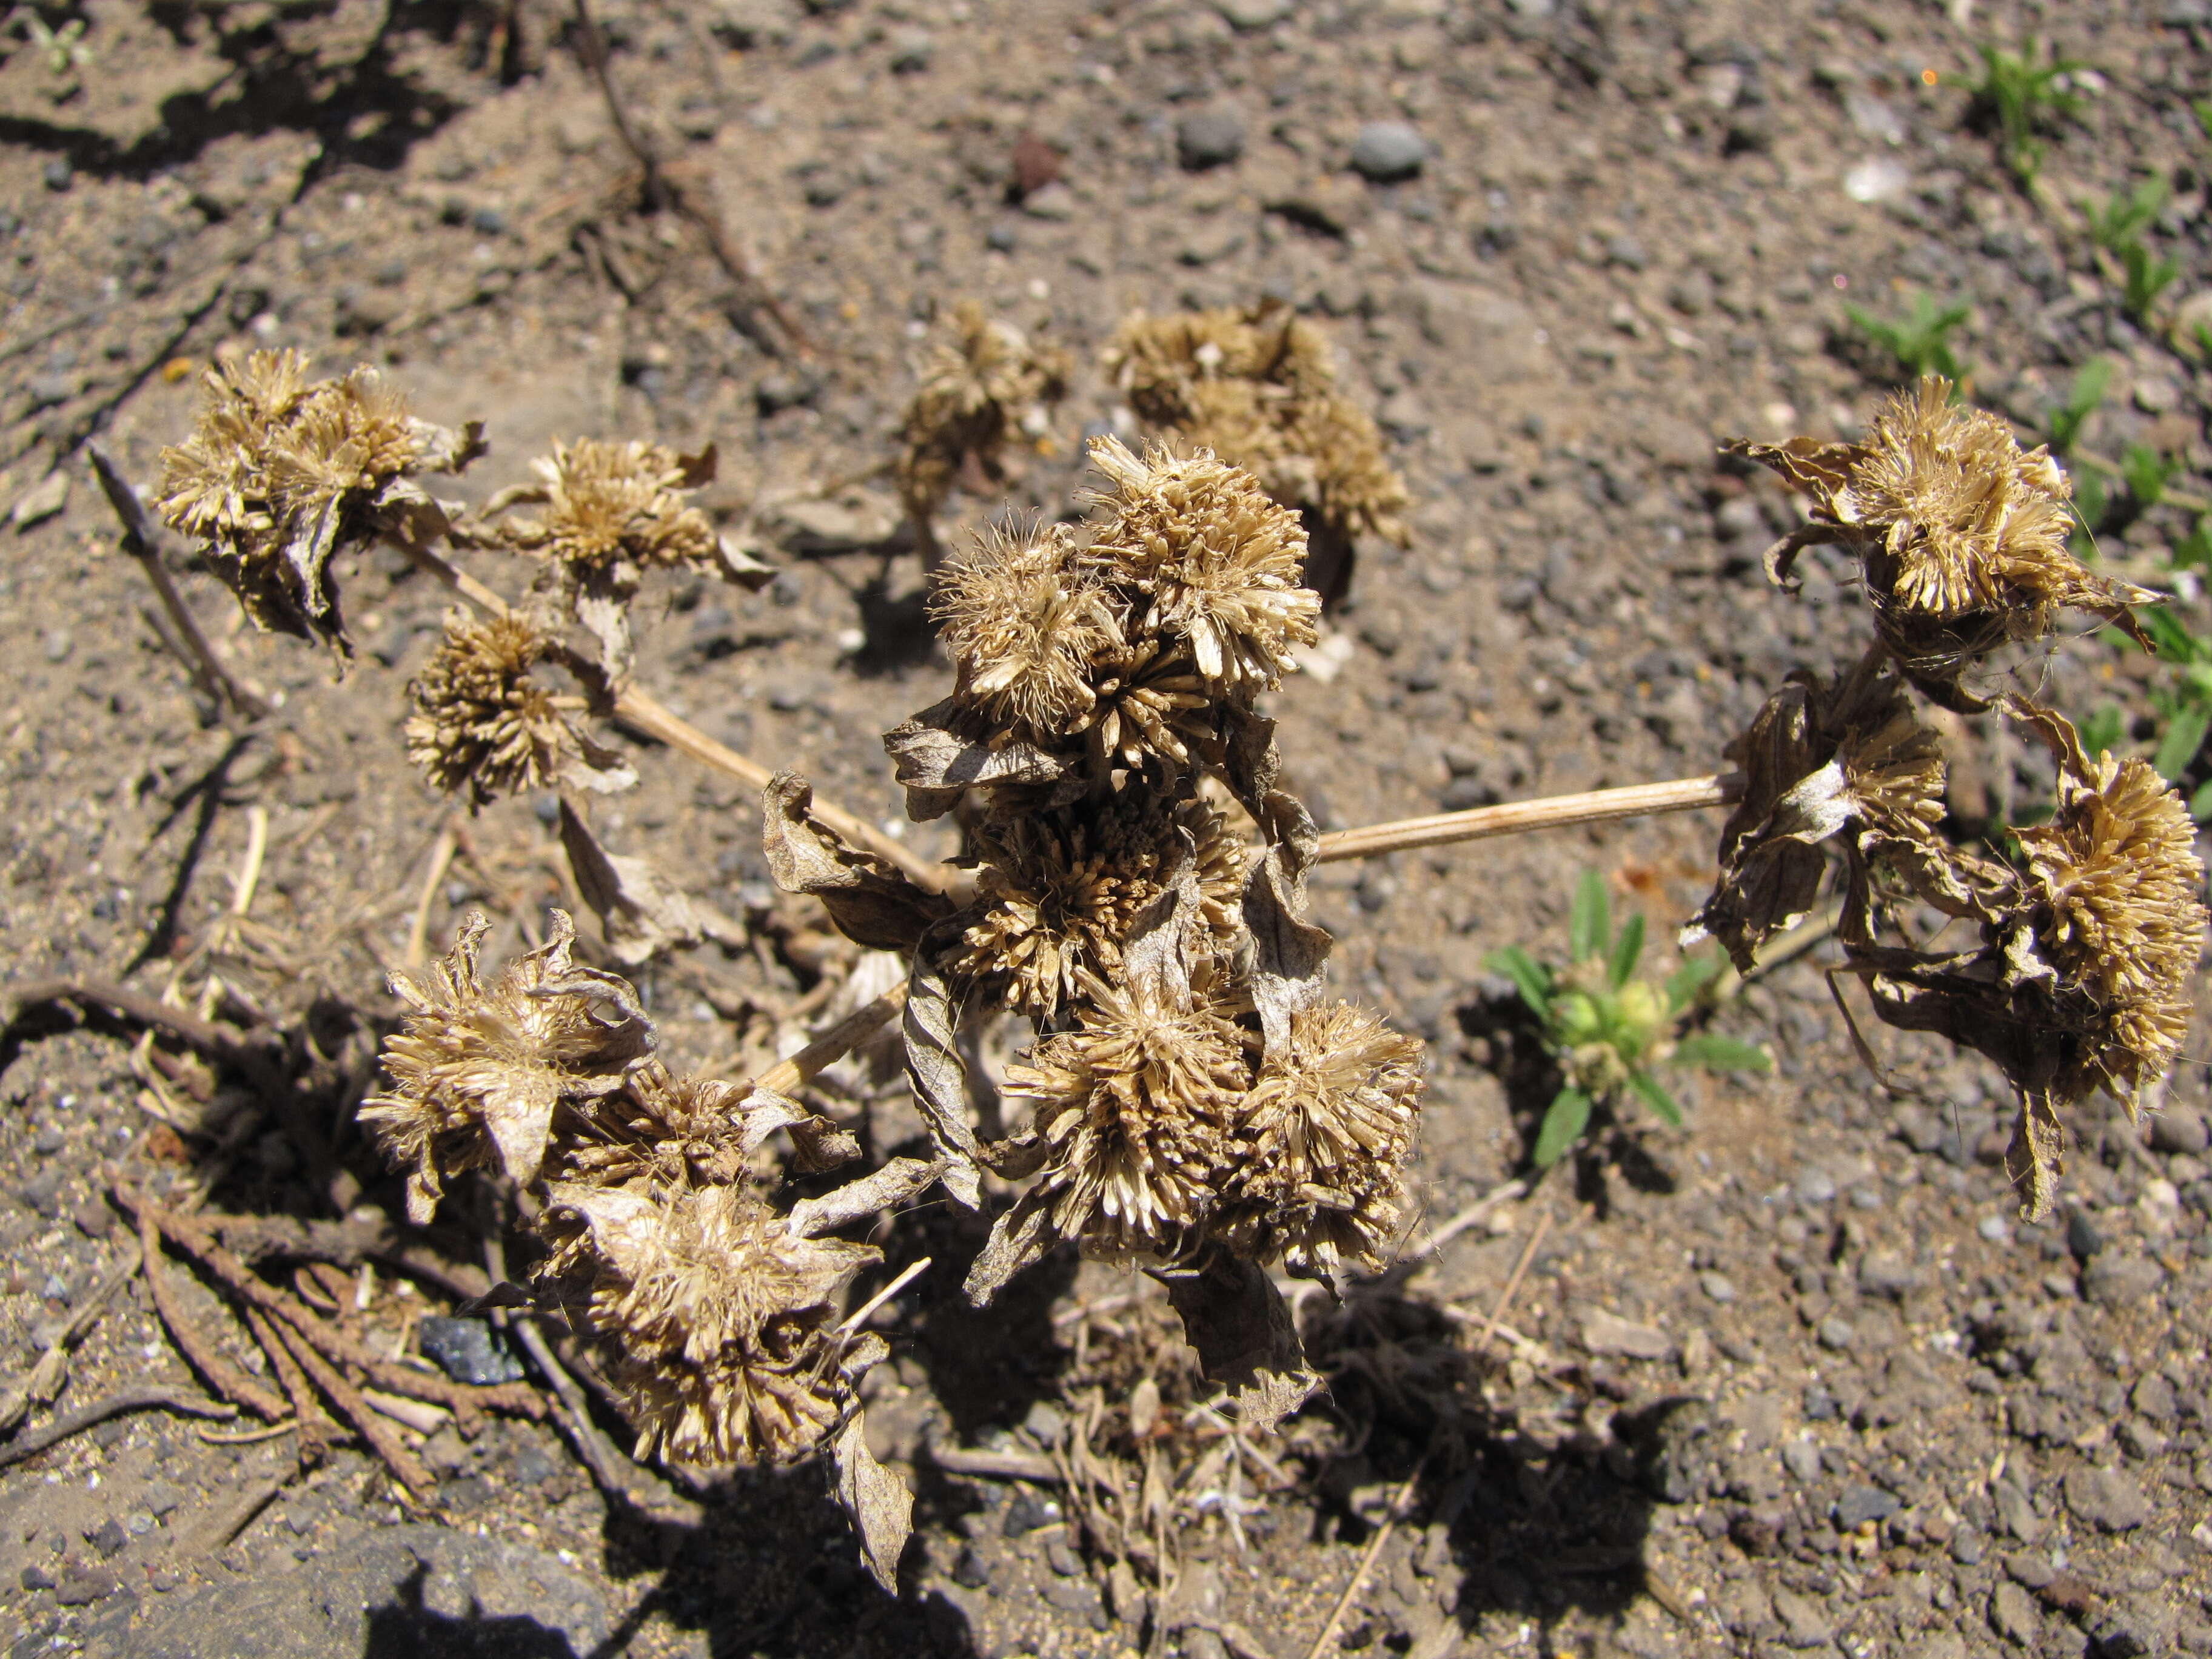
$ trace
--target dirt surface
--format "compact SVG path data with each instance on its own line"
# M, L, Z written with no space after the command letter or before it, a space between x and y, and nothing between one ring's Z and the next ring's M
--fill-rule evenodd
M225 726L149 621L84 460L89 436L143 482L189 427L195 368L233 344L301 345L325 373L371 362L441 422L482 417L493 447L459 485L479 500L578 435L720 445L725 526L781 568L766 592L659 578L637 611L641 681L711 733L933 853L954 850L942 825L907 826L877 738L950 682L922 619L923 575L879 471L932 319L969 296L1066 350L1079 366L1006 498L965 498L962 516L1074 512L1085 433L1130 428L1095 364L1126 313L1281 297L1322 323L1413 489L1412 546L1371 545L1313 661L1273 700L1294 785L1328 827L1718 769L1720 747L1790 672L1855 655L1867 624L1856 591L1814 564L1793 599L1769 590L1757 556L1795 512L1770 482L1717 463L1717 438L1848 435L1897 377L1844 319L1922 289L1972 307L1954 339L1976 397L2033 433L2092 356L2118 369L2088 441L2203 459L2204 373L2127 320L2074 204L2158 170L2177 191L2156 233L2190 293L2204 286L2209 12L2194 2L1606 3L1605 0L598 0L628 116L708 204L809 350L674 211L653 211L566 30L568 7L302 3L34 9L82 19L88 64L15 47L0 67L0 646L9 976L114 979L285 1033L288 1099L43 1006L9 1028L0 1112L0 1375L24 1371L136 1243L106 1193L118 1176L226 1212L399 1213L397 1187L351 1126L419 910L433 950L483 907L497 960L564 902L550 799L453 817L408 767L396 727L444 594L400 559L371 553L343 574L359 660L242 628L179 552L185 597L239 671L281 707L253 729ZM2053 1224L2018 1224L2000 1168L1995 1073L1864 1021L1888 1087L1856 1059L1817 948L1760 976L1714 1018L1770 1044L1771 1076L1684 1082L1686 1131L1628 1125L1431 1251L1454 1215L1525 1172L1537 1113L1556 1085L1505 988L1482 964L1512 943L1557 957L1575 877L1595 867L1668 939L1711 879L1711 813L1325 867L1318 913L1346 993L1372 1000L1429 1041L1433 1070L1419 1164L1422 1222L1382 1279L1303 1304L1329 1394L1275 1443L1232 1451L1201 1409L1148 1283L1054 1257L987 1318L963 1309L957 1279L982 1228L928 1207L884 1236L892 1262L939 1263L886 1316L896 1358L868 1385L878 1453L910 1468L921 1499L896 1599L860 1568L818 1470L718 1474L683 1488L684 1519L613 1509L548 1423L406 1437L439 1476L434 1509L403 1509L373 1459L343 1445L304 1472L291 1437L232 1443L252 1425L143 1412L0 1471L0 1626L9 1653L1297 1656L1354 1577L1341 1650L1613 1654L2212 1653L2205 1066L2179 1069L2154 1133L2117 1109L2079 1124ZM710 948L647 974L671 1060L738 1076L876 988L881 965L830 945L767 884L754 798L628 738L643 785L597 822L617 851L650 852L760 936L751 951ZM1970 119L1965 73L1983 40L2036 32L2095 68L2023 191ZM1165 1522L1140 1572L1064 1514L1051 1484L957 1474L932 1448L1030 1467L1073 1435L1121 1456ZM92 1327L55 1411L131 1384L194 1385L135 1282ZM2147 660L2104 639L2071 639L2036 665L2077 718L2113 702L2154 736ZM309 1285L382 1352L455 1298L419 1278ZM1984 819L2049 787L2014 743L1970 738ZM895 1151L920 1133L902 1085L848 1066L838 1081ZM2148 573L2189 520L2172 506L2105 538L2106 557ZM1409 125L1419 166L1370 183L1352 165L1364 127ZM189 1304L246 1346L212 1292L173 1263ZM1130 1395L1149 1376L1169 1403L1148 1437ZM1018 153L1059 179L1015 200Z

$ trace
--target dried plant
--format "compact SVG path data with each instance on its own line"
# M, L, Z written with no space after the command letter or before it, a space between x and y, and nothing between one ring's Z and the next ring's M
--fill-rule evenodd
M1862 444L1824 444L1803 438L1778 446L1738 442L1729 450L1767 465L1814 502L1814 518L1769 550L1768 570L1786 583L1798 553L1809 545L1839 543L1857 556L1881 639L1914 685L1942 705L1968 714L1987 706L1960 678L2001 645L2046 636L2063 608L2085 611L2119 624L2146 644L2128 607L2156 601L2157 594L2090 573L2069 551L2071 485L2045 448L2022 452L2006 423L1985 411L1953 406L1950 382L1932 374L1882 405Z
M600 641L601 668L611 682L628 675L631 654L627 611L649 569L687 567L758 588L774 574L723 536L690 497L715 477L716 453L712 446L689 455L655 443L584 441L555 445L552 454L532 462L538 481L501 491L485 506L486 526L474 536L537 557L546 566L539 582ZM503 515L526 505L544 509L536 517Z
M1003 482L1006 447L1018 431L1041 439L1048 429L1048 409L1065 397L1068 365L1064 354L1034 343L1011 324L989 319L979 303L965 300L952 308L949 329L933 343L921 386L908 407L898 435L901 448L893 470L900 496L922 540L926 555L934 553L933 522L964 473L985 486Z
M1386 461L1376 422L1338 389L1328 339L1277 300L1253 307L1152 317L1139 313L1124 320L1103 362L1139 418L1186 451L1206 449L1255 474L1273 500L1301 514L1310 540L1304 583L1333 603L1347 583L1355 539L1373 535L1404 544L1407 533L1399 516L1408 499L1404 482Z
M443 641L408 688L414 711L404 727L410 758L446 793L466 792L476 806L520 792L568 783L599 790L625 789L637 781L627 763L574 726L555 703L553 693L531 678L531 670L553 653L554 642L519 612L478 621L458 608L445 615Z
M2058 810L2048 824L2015 831L2016 860L1956 847L1944 836L1941 743L1915 714L1906 686L1957 712L1993 707L1960 678L2000 645L2045 636L2061 607L2086 610L2145 638L2128 608L2160 596L2091 574L2067 551L2069 480L2043 449L2023 453L2002 422L1983 411L1952 408L1948 384L1934 376L1886 405L1862 445L1736 445L1813 497L1815 518L1768 556L1778 581L1803 545L1837 542L1859 556L1878 636L1863 661L1827 684L1803 672L1770 700L1730 752L1744 770L1744 794L1723 833L1721 881L1684 936L1717 935L1744 969L1760 944L1808 912L1823 877L1825 846L1840 851L1844 868L1838 938L1879 1018L1900 1029L1933 1031L1992 1059L2020 1097L2008 1167L2026 1215L2047 1215L2063 1165L2062 1110L2103 1087L2136 1106L2179 1054L2191 1012L2190 988L2208 924L2192 823L2180 798L2144 761L2089 756L2065 716L2011 692L1993 705L2046 744L2058 764ZM1976 942L1951 950L1884 941L1885 915L1915 903L1973 928Z
M447 528L447 513L413 481L424 472L457 472L483 452L479 422L450 431L416 419L374 369L357 368L341 379L309 381L305 355L290 350L219 359L204 375L204 403L191 437L163 452L164 479L156 508L168 523L192 540L258 627L328 641L349 652L338 597L326 570L335 554L384 536L415 544L433 540Z

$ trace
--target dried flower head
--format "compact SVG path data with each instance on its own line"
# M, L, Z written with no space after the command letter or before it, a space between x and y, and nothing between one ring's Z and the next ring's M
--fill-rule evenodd
M951 312L949 336L933 343L924 379L904 416L895 474L902 501L925 536L963 471L972 466L989 483L1003 478L1003 452L1017 427L1042 435L1046 409L1065 396L1067 367L1064 355L1035 345L1008 323L990 319L978 302L963 300Z
M1372 534L1403 544L1407 535L1400 516L1409 498L1403 481L1385 459L1380 433L1371 417L1338 391L1327 338L1277 301L1243 309L1127 319L1105 355L1104 362L1139 417L1188 450L1206 449L1252 472L1275 501L1302 513L1310 539L1305 582L1333 600L1347 578L1353 539Z
M555 705L551 692L532 678L530 670L545 659L553 643L527 619L515 611L480 622L458 608L446 613L443 640L408 688L414 711L404 727L410 758L448 794L466 789L477 806L512 793L568 781L603 789L626 787L635 780L626 763L574 726Z
M1286 1049L1267 1058L1242 1107L1224 1200L1230 1217L1224 1230L1249 1255L1261 1257L1280 1249L1292 1273L1322 1276L1347 1260L1377 1267L1401 1223L1405 1166L1411 1153L1423 1083L1423 1046L1354 1004L1331 1000L1295 1012Z
M1022 736L1048 737L1065 733L1096 702L1088 680L1096 660L1122 645L1115 611L1096 568L1079 559L1071 528L1057 523L1018 537L995 529L981 536L969 554L943 568L933 607L944 643L959 667L958 696L981 705Z
M1187 645L1181 642L1146 638L1106 657L1097 666L1092 687L1093 705L1077 729L1086 738L1094 769L1103 775L1119 768L1167 783L1191 772L1195 757L1218 747L1221 738L1219 702L1197 670Z
M1078 1029L1043 1039L1006 1073L1007 1096L1028 1103L1046 1160L1030 1200L1048 1212L1053 1230L1099 1259L1122 1260L1136 1255L1173 1256L1190 1243L1212 1209L1233 1111L1249 1082L1241 1031L1201 993L1180 1004L1134 985L1115 987L1086 974L1079 981L1083 997Z
M364 1102L359 1115L395 1163L408 1167L409 1216L420 1225L432 1219L448 1176L495 1164L519 1183L534 1180L545 1159L556 1113L565 1103L590 1100L620 1089L629 1068L650 1051L653 1033L627 981L571 962L574 926L566 913L554 911L552 937L544 946L514 959L487 984L477 972L477 955L490 923L480 912L471 915L451 954L423 975L394 971L392 988L411 1009L401 1032L386 1042L382 1060L392 1086Z
M450 432L411 417L402 398L372 369L358 368L343 378L309 383L303 354L285 350L218 360L204 376L204 398L195 430L184 444L163 451L164 481L156 507L170 525L195 541L258 627L347 645L337 593L328 585L326 567L335 552L387 534L409 543L427 540L446 529L444 512L410 479L427 471L458 471L482 451L479 422Z
M560 1183L549 1189L549 1203L580 1218L589 1239L571 1261L591 1274L587 1318L607 1353L609 1374L638 1433L638 1454L701 1463L784 1463L812 1454L855 1407L854 1383L886 1352L880 1338L840 1332L833 1300L855 1272L881 1258L871 1246L799 1236L749 1185L715 1185L659 1195L644 1190Z
M2191 985L2206 933L2205 871L2195 851L2196 828L2177 793L2145 761L2101 755L2093 762L2077 750L2062 763L2059 810L2049 823L2015 832L2025 854L2025 892L2035 902L2037 944L2064 987L2089 1005L2080 1066L2090 1079L2132 1101L2145 1085L2160 1077L2180 1054L2192 1011Z
M1155 444L1141 459L1112 437L1094 440L1091 459L1115 487L1098 498L1113 514L1090 551L1091 560L1111 566L1152 600L1143 627L1187 642L1198 672L1216 690L1240 696L1274 684L1292 665L1291 647L1314 642L1318 596L1299 585L1305 548L1305 533L1296 515L1270 501L1250 474L1206 453L1182 460Z
M649 570L687 566L757 587L774 573L727 542L689 497L714 477L717 457L713 446L688 455L653 442L583 440L555 449L532 463L538 482L503 491L486 505L488 520L521 505L544 507L537 517L512 517L472 534L546 560L545 580L566 608L601 641L603 665L613 678L626 673L630 658L626 609Z
M2071 483L2044 448L2023 453L2006 423L1985 411L1951 405L1952 384L1933 374L1884 404L1860 445L1823 445L1801 439L1779 446L1737 443L1730 450L1763 462L1813 500L1815 517L1769 554L1770 569L1783 580L1803 546L1841 542L1858 555L1881 638L1913 683L1941 702L1968 712L1984 706L1958 686L1959 677L1997 646L2046 635L2062 608L2085 610L2136 632L2129 606L2155 600L2154 593L2091 574L2069 551Z
M1186 858L1195 858L1200 896L1199 915L1217 951L1230 948L1242 924L1239 908L1244 871L1243 853L1219 812L1195 799L1172 807L1133 790L1097 805L1089 802L1036 815L1015 815L978 837L983 864L976 890L982 913L963 935L963 947L946 964L963 979L997 988L1006 1006L1042 1021L1054 1019L1085 975L1114 982L1123 967L1121 949L1139 917L1159 899Z

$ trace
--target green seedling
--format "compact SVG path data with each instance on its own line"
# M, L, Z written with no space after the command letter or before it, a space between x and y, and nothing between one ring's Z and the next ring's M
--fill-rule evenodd
M1963 82L1972 93L1974 118L1996 131L2002 161L2023 185L2032 185L2039 172L2044 153L2043 138L2063 119L2078 112L2083 100L2064 82L2082 64L2052 55L2045 62L2039 41L2031 35L2020 52L2010 52L1991 42L1978 47L1983 70L1978 79Z
M1925 290L1915 289L1907 314L1894 320L1880 319L1856 306L1846 305L1848 319L1874 345L1891 356L1905 375L1914 380L1930 374L1940 374L1957 384L1964 376L1948 340L1949 332L1966 319L1970 308L1965 305L1939 306Z
M2169 482L2182 467L2179 459L2163 457L2148 446L2133 442L2125 447L2121 463L2121 473L2138 511L2147 511L2164 500Z
M2171 562L2175 568L2212 571L2212 515L2198 515L2188 533L2177 540L2172 550Z
M1583 1139L1594 1113L1632 1097L1670 1127L1683 1124L1681 1109L1654 1073L1661 1066L1691 1066L1717 1072L1765 1071L1772 1063L1765 1050L1737 1039L1711 1033L1681 1034L1680 1028L1725 968L1718 952L1686 961L1662 984L1634 976L1645 942L1644 918L1636 913L1615 933L1603 878L1586 871L1577 887L1570 912L1570 965L1556 969L1517 945L1501 950L1488 958L1488 969L1510 979L1540 1024L1543 1043L1559 1065L1565 1081L1545 1113L1531 1158L1540 1170L1556 1164Z
M2173 675L2169 689L2154 698L2166 725L2153 757L2153 765L2166 780L2179 781L2196 760L2212 723L2212 640L2191 633L2171 611L2148 606L2139 614L2159 657ZM2200 821L2212 815L2212 782L2199 788L2191 802L2191 814Z
M2155 255L2140 240L2129 243L2118 251L2124 281L2123 302L2125 311L2140 325L2148 326L2157 301L2181 273L2178 263L2170 258Z
M2097 562L2095 534L2105 526L2111 512L2111 489L2105 473L2096 466L2077 461L2071 474L2074 486L2073 504L2078 523L2069 538L2069 548L2085 563Z
M2069 455L2078 442L2086 424L2101 404L2114 371L2111 360L2099 356L2089 361L2076 373L2065 404L2050 409L2046 417L2046 431L2051 449L2062 457Z
M94 54L82 40L86 27L84 19L70 19L56 30L45 22L35 12L26 12L22 18L29 44L43 56L50 73L58 77L89 66Z
M2154 175L2125 191L2115 191L2100 210L2092 204L2082 204L2088 216L2091 240L2095 247L2118 256L2126 246L2140 240L2154 222L2167 198L2170 185L2163 175Z

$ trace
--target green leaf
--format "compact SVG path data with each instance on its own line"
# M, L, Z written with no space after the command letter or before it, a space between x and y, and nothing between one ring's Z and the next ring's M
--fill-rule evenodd
M1579 880L1571 903L1570 919L1570 946L1572 961L1580 962L1604 953L1610 941L1611 931L1608 900L1604 878L1595 871L1585 871Z
M2125 714L2118 704L2107 702L2079 722L2079 732L2085 753L2094 757L2103 752L2117 749L2125 734Z
M1584 1134L1594 1104L1589 1096L1579 1090L1565 1086L1554 1097L1545 1113L1533 1154L1533 1161L1539 1169L1548 1169L1560 1160Z
M1619 991L1626 986L1633 975L1645 943L1646 920L1639 910L1632 914L1622 927L1615 939L1608 964L1608 981L1613 990Z
M1677 1014L1693 1005L1709 987L1723 974L1728 964L1722 952L1716 949L1699 956L1685 959L1666 982L1665 989L1670 1012Z
M1765 1072L1771 1069L1771 1060L1764 1049L1742 1040L1715 1033L1698 1033L1683 1038L1674 1046L1674 1059L1680 1063L1721 1072L1737 1071Z
M2175 710L2172 722L2154 757L2154 767L2170 781L2179 779L2194 760L2203 744L2209 725L2212 725L2212 709L2201 703L2188 703Z
M2138 618L2160 659L2179 665L2186 665L2204 653L2204 647L2170 611L2160 607L2145 607Z
M2192 799L2190 806L2191 817L2201 823L2212 817L2212 780L2199 787Z
M1669 1093L1648 1072L1638 1071L1631 1075L1628 1086L1656 1115L1671 1127L1681 1127L1685 1120L1679 1106Z
M1540 1018L1548 1022L1552 1014L1553 977L1549 970L1521 947L1514 945L1497 951L1486 958L1486 969L1511 980L1525 1004Z

